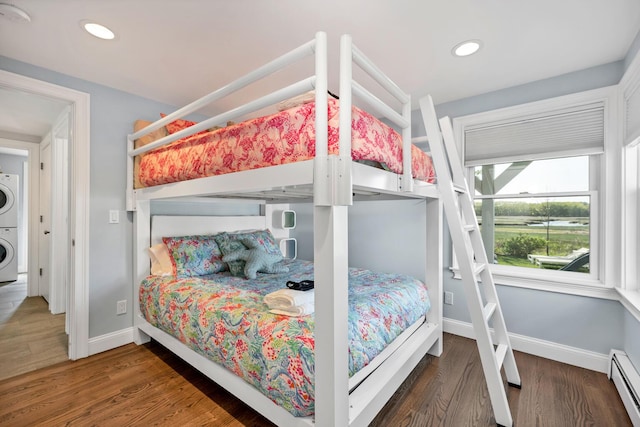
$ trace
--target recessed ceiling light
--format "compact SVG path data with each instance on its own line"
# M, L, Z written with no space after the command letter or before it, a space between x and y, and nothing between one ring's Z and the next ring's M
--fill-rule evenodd
M115 38L114 32L108 28L100 24L94 22L88 21L82 21L81 24L84 29L89 33L94 36L101 39L107 40L111 40Z
M482 42L479 40L468 40L458 44L452 49L452 53L454 56L463 57L471 55L477 52L482 46Z

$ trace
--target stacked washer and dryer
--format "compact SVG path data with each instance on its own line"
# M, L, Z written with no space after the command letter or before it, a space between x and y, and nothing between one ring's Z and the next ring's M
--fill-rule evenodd
M16 281L18 276L17 260L18 252L18 234L17 230L18 220L18 175L8 174L0 174L0 282Z

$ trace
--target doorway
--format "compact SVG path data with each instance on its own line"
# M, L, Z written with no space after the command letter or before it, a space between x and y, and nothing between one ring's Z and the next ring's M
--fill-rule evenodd
M73 140L69 147L69 169L68 214L69 233L68 246L62 253L62 258L69 258L69 283L67 300L67 319L69 331L68 352L69 359L73 360L88 356L88 276L89 219L89 95L81 92L20 75L0 70L0 87L34 94L60 100L70 104L70 132L73 136ZM29 221L29 260L38 259L39 218L37 209L32 209L32 215ZM36 272L31 268L29 272L29 295L38 295L37 280L31 279ZM40 201L30 198L30 206L37 206ZM39 179L31 175L30 180L31 185ZM36 229L31 228L32 223Z

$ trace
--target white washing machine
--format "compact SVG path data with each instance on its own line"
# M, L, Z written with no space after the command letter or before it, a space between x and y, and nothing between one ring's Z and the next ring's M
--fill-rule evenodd
M5 227L17 227L18 221L18 175L10 174L0 174L0 228Z
M18 277L17 261L18 249L17 245L18 239L17 228L13 227L2 227L0 230L0 282L16 281Z

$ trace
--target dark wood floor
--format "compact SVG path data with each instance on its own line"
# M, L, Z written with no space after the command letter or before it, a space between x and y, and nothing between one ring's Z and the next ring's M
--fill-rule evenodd
M0 426L57 426L66 425L89 426L169 425L174 426L198 425L215 426L272 426L272 424L159 345L152 342L144 346L128 345L75 362L69 361L36 371L0 381ZM373 422L372 426L484 426L495 425L476 347L474 341L446 334L442 358L426 357L403 386ZM509 388L508 394L516 426L632 426L614 387L606 375L516 352L516 357L523 384L522 390Z

